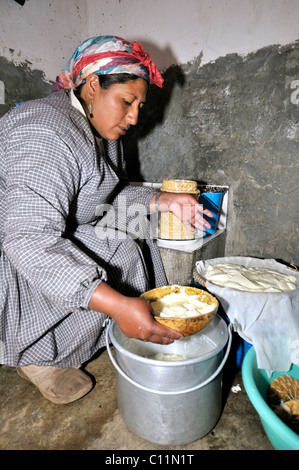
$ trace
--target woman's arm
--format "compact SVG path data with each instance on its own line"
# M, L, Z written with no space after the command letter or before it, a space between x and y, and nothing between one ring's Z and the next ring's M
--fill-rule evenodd
M15 126L6 144L6 156L7 162L5 203L7 212L3 226L3 251L17 271L36 289L43 293L48 299L66 311L80 307L86 308L92 291L101 280L106 280L106 270L65 236L66 224L68 218L70 204L82 183L83 171L77 160L69 148L56 132L34 122L25 126Z

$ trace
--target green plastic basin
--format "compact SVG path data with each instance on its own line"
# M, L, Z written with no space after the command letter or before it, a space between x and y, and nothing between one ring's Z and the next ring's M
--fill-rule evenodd
M275 372L269 378L266 370L257 368L256 352L253 345L245 355L242 366L242 378L246 392L252 404L256 410L259 416L265 431L271 443L276 450L299 450L299 435L290 429L271 409L266 402L267 390L270 384L276 377L287 374L299 380L299 368L293 364L290 370L286 372Z

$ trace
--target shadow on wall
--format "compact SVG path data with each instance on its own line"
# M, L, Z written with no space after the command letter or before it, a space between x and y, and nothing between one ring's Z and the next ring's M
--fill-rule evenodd
M183 69L178 65L173 65L163 73L164 83L162 89L152 84L150 87L148 95L148 100L140 113L138 125L130 130L124 140L124 148L127 164L127 169L129 176L132 181L143 181L143 177L140 173L139 166L138 140L143 139L150 134L156 127L161 125L164 121L166 112L175 88L178 87L183 88L185 81L185 75Z

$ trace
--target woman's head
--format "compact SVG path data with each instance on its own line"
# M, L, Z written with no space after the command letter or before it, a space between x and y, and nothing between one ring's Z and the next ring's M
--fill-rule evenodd
M127 132L130 126L137 123L139 111L145 102L149 83L153 83L162 88L163 78L148 54L144 50L139 42L130 43L121 38L113 36L99 36L87 40L78 46L63 72L57 76L56 83L53 90L74 88L84 107L87 115L96 131L105 139L116 140Z

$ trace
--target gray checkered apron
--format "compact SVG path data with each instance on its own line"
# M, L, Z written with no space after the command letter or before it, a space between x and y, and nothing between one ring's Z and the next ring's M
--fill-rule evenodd
M105 149L97 143L86 120L71 104L69 93L63 90L52 94L47 98L26 103L11 111L0 120L0 239L1 243L0 276L0 363L15 366L31 364L65 367L77 366L90 359L97 350L104 346L103 325L106 315L88 309L89 301L96 287L103 281L125 295L136 296L150 288L167 283L158 249L149 236L149 223L146 217L146 209L154 192L151 188L129 186L125 174L125 166L121 141L105 141ZM135 213L132 207L144 207L144 225L147 234L145 240L140 240L126 231L119 232L115 231L116 219L127 211L126 222L134 228ZM111 206L114 218L100 210L108 202Z

